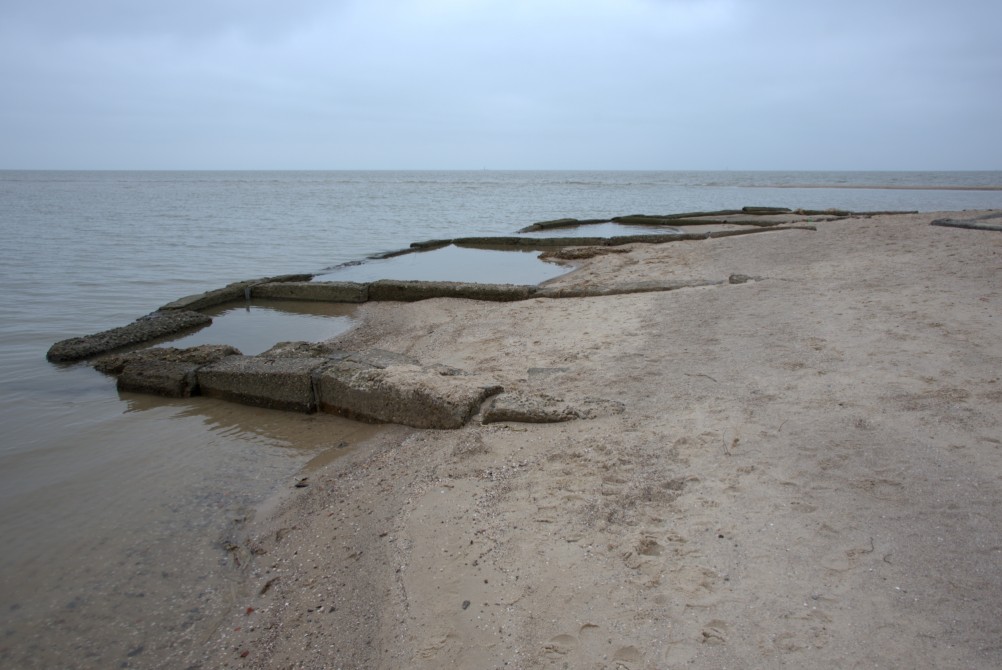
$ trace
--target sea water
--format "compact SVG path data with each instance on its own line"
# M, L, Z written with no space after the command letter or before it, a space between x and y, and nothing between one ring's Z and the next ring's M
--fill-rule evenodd
M306 416L246 408L208 399L168 400L117 392L113 381L84 364L54 365L45 361L45 350L57 340L123 325L173 299L245 279L284 273L318 273L420 240L509 234L533 222L568 217L590 219L637 213L660 214L758 205L865 210L948 210L1002 208L1002 173L556 172L116 172L0 171L0 539L0 665L7 667L182 667L236 595L237 568L227 544L264 498L290 485L306 460L364 437L368 429L328 416ZM254 354L274 339L324 339L351 326L351 309L297 308L260 304L220 309L219 322L235 334L258 335L242 344ZM540 261L522 256L507 268L483 267L484 280L534 281ZM368 281L381 273L379 263L369 263L350 271ZM423 265L415 256L410 272L422 279Z

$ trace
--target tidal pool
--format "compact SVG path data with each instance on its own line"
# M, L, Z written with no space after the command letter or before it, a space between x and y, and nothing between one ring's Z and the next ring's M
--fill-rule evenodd
M322 341L336 336L350 329L354 322L355 305L335 303L254 299L243 303L231 303L203 311L213 318L213 324L162 344L182 348L205 344L226 344L234 346L246 355L257 355L281 341Z
M337 267L314 278L318 281L343 281L366 282L382 279L517 284L537 284L556 277L569 271L568 267L539 260L540 251L505 251L464 248L450 245L438 249L410 253L385 259L375 259L352 265Z

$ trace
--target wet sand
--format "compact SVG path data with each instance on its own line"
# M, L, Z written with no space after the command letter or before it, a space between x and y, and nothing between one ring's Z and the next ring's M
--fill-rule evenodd
M942 212L818 222L816 231L798 230L661 245L635 244L627 252L595 256L552 283L570 287L652 279L721 279L745 274L751 281L657 293L497 304L442 299L406 304L369 303L358 307L359 326L336 340L345 348L378 347L490 375L508 387L566 398L598 397L624 403L623 414L559 424L472 424L451 432L388 427L345 457L305 472L307 486L289 489L273 511L251 520L238 550L245 558L228 616L188 663L212 668L395 668L938 667L990 668L1002 666L1002 280L1002 233L929 226Z

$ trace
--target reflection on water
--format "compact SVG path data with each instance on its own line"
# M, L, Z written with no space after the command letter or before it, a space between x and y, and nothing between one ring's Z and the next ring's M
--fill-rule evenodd
M535 238L558 237L611 237L641 235L652 235L679 234L684 232L675 227L658 225L640 225L622 224L611 222L587 224L568 228L553 228L548 230L520 233L520 236Z
M232 303L203 311L213 317L213 323L197 331L169 341L162 345L182 348L204 344L227 344L235 347L246 355L258 355L278 342L291 340L316 342L332 338L348 330L352 325L356 307L348 304L254 299L245 303Z
M227 548L238 546L244 524L269 496L288 488L306 463L336 459L383 428L328 415L305 415L252 408L209 398L171 399L114 391L114 381L84 364L40 367L40 374L21 382L21 397L34 412L10 417L10 443L3 448L5 472L0 472L0 525L5 543L0 559L0 624L6 636L0 647L0 667L187 667L188 656L234 601L240 576L237 554ZM205 343L227 343L256 355L281 340L325 340L350 328L355 306L307 302L255 301L212 309L213 325L168 343L182 347Z
M382 279L467 282L511 284L537 284L566 273L568 268L538 260L539 251L502 251L462 248L450 245L439 249L411 253L387 259L373 260L359 264L335 269L330 272L316 277L316 281L344 281L367 282Z
M228 543L238 544L244 523L267 496L290 487L309 460L335 458L383 428L327 415L303 415L247 407L208 398L164 399L124 392L71 434L52 437L46 446L22 454L18 470L23 475L38 474L37 480L25 482L15 494L5 490L0 525L4 530L4 550L0 559L0 622L7 637L0 646L0 667L187 667L179 661L236 598L239 569Z

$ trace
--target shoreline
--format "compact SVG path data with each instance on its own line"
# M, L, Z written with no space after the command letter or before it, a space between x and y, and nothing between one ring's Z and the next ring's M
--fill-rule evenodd
M309 485L289 492L272 516L262 514L250 526L244 546L252 560L233 613L199 654L206 667L599 667L750 666L847 667L867 663L920 667L996 667L999 663L1002 532L1001 345L997 315L1002 314L1002 235L928 225L943 212L818 222L816 230L661 245L630 243L625 252L578 259L578 269L547 284L567 289L656 278L672 280L748 278L667 292L487 304L463 299L363 304L361 324L332 342L346 349L377 347L438 364L489 374L510 388L568 399L596 398L623 403L624 413L556 424L472 423L457 430L386 429L334 462L309 472Z
M865 190L907 190L958 191L1002 191L1002 186L959 186L937 185L876 185L854 184L789 184L785 185L775 184L774 185L748 186L748 188L804 189L842 189Z

